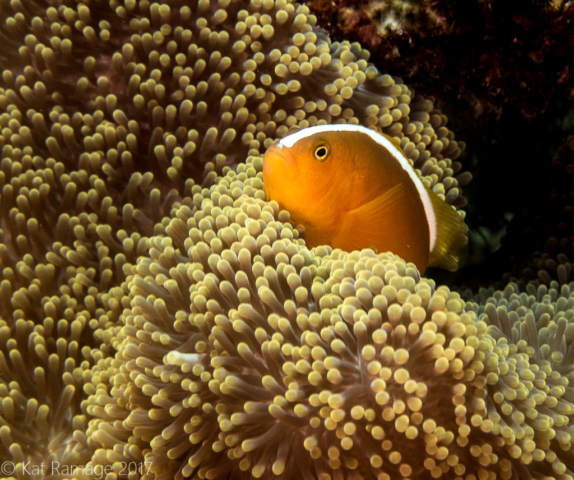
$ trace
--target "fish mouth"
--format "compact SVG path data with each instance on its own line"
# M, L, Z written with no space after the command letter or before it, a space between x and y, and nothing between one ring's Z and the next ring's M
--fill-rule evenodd
M296 158L279 143L277 143L270 146L267 150L264 156L264 169L265 167L265 163L269 164L270 163L274 164L279 161L285 165L290 173L295 174L299 171L299 166Z

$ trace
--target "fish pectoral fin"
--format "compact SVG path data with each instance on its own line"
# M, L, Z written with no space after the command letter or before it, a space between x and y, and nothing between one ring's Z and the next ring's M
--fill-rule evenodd
M436 219L437 227L437 237L434 249L430 252L429 265L438 267L452 271L456 270L465 262L468 252L468 229L464 221L454 208L441 199L438 195L431 190L427 188L433 207Z
M395 216L392 211L401 211L400 204L404 199L406 195L406 189L401 182L373 200L355 209L350 211L342 218L341 223L340 234L345 236L345 239L339 238L339 244L345 245L350 249L359 249L363 248L367 245L374 249L381 241L381 237L382 233L392 228Z

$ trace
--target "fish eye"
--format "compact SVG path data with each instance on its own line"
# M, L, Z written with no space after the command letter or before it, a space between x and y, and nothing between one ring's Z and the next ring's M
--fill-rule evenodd
M329 147L326 145L319 145L315 150L314 155L315 159L319 162L322 162L326 160L329 155L330 151Z

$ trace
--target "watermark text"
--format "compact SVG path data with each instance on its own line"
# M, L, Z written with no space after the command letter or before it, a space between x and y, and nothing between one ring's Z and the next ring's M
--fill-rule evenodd
M0 464L0 472L1 476L11 476L16 474L30 476L38 476L59 475L72 477L77 476L89 476L98 480L103 478L112 472L119 476L127 476L131 474L145 474L150 473L151 463L143 462L115 462L114 465L93 465L89 463L85 465L78 465L62 464L56 461L45 463L35 463L30 461L17 463L7 461Z

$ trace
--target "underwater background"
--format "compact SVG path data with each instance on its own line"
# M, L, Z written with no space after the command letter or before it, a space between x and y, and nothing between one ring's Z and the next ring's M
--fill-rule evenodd
M312 0L306 4L283 0L0 0L0 469L2 478L213 479L573 479L574 355L574 123L573 111L574 1L476 1ZM324 123L362 124L395 138L428 187L457 209L471 230L468 264L454 273L430 269L424 274L393 254L368 250L349 252L305 245L303 227L290 223L289 213L265 198L261 156L272 143L294 130Z

